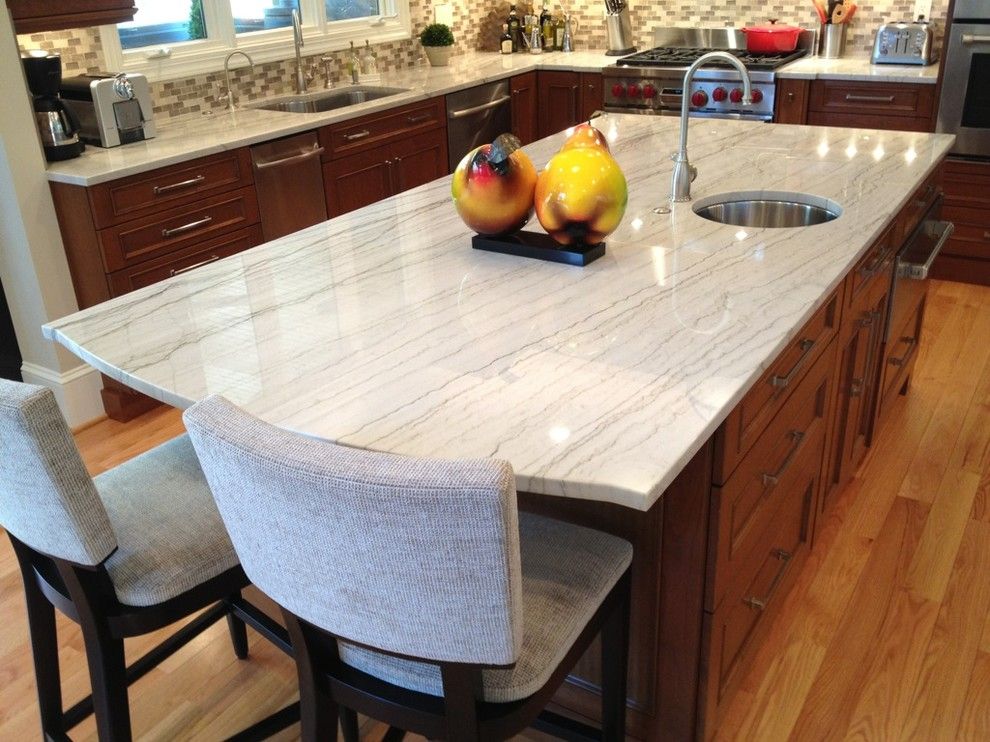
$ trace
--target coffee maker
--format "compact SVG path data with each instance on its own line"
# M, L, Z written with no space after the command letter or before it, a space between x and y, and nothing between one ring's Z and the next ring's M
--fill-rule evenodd
M28 86L33 97L33 108L46 160L55 161L77 157L82 153L84 146L79 137L79 125L74 116L66 107L59 96L62 72L60 56L43 51L36 50L21 55Z

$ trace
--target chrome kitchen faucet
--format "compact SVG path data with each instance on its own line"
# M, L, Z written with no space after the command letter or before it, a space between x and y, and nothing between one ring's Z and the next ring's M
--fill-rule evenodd
M229 64L232 57L239 55L244 56L247 60L253 72L254 66L252 58L245 52L239 50L235 50L226 56L224 63L224 68L226 88L227 108L231 111L235 110L235 105L234 94L231 85Z
M685 73L682 89L682 102L680 122L680 143L679 150L673 157L675 163L672 178L670 200L674 202L685 202L691 200L691 184L697 175L697 169L689 163L687 150L688 128L690 101L690 88L695 72L707 63L717 60L729 62L740 72L744 88L742 102L743 106L752 104L752 95L751 80L747 70L740 60L735 56L723 51L715 51L702 55L689 67Z

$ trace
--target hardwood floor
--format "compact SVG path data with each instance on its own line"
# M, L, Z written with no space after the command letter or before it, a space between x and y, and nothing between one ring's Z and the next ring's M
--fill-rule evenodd
M918 364L910 393L898 401L856 478L837 503L808 562L716 736L720 740L990 740L990 288L933 281ZM295 669L287 658L253 634L249 662L236 661L223 624L211 629L131 688L134 733L142 739L219 739L295 699ZM0 739L36 739L38 724L20 581L8 541L0 540L0 708ZM77 433L77 440L90 470L97 473L181 432L181 420L174 410L158 410L126 425L105 421ZM65 695L70 702L87 691L88 682L80 635L70 621L59 622ZM72 733L76 741L96 738L90 719ZM371 721L362 727L366 739L379 741L385 729ZM129 643L129 658L137 655L157 640L153 637ZM297 729L289 729L279 739L296 739ZM546 739L534 733L524 739Z

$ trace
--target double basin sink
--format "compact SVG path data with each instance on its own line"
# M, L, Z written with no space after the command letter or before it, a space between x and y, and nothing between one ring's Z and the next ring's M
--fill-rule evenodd
M361 85L352 85L346 87L296 95L286 96L266 101L250 106L256 109L300 113L313 113L330 111L407 92L409 89L392 87Z

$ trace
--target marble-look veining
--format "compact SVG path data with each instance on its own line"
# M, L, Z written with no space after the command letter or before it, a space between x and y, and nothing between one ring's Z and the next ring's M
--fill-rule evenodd
M505 55L471 52L455 56L448 67L421 66L383 74L382 85L407 88L409 92L324 113L292 113L260 110L244 107L232 112L200 114L161 120L155 140L107 149L91 147L79 158L48 164L47 174L50 181L88 186L240 147L320 127L507 77L536 69L548 69L600 72L604 67L614 64L615 58L598 51L581 51L573 53L521 54ZM937 76L937 66L927 68L887 67L870 78L868 58L852 58L828 61L811 58L787 65L779 75L804 78L867 79L884 82L927 81L920 69Z
M777 73L782 78L843 80L864 82L937 84L939 68L938 63L926 66L910 65L872 64L868 54L857 53L836 59L829 59L817 56L800 59L785 66Z
M727 191L804 191L840 204L844 214L831 223L799 229L743 229L702 220L687 202L659 215L654 208L666 205L678 124L675 118L607 114L597 121L629 181L629 208L604 257L583 269L471 250L470 233L451 207L449 177L54 322L43 331L107 375L180 408L218 392L274 424L350 445L421 456L495 456L512 462L520 490L613 502L647 510L833 289L952 145L949 135L775 125L729 121L695 120L691 124L690 155L699 172L692 191L696 200ZM562 142L560 134L526 148L541 168Z

